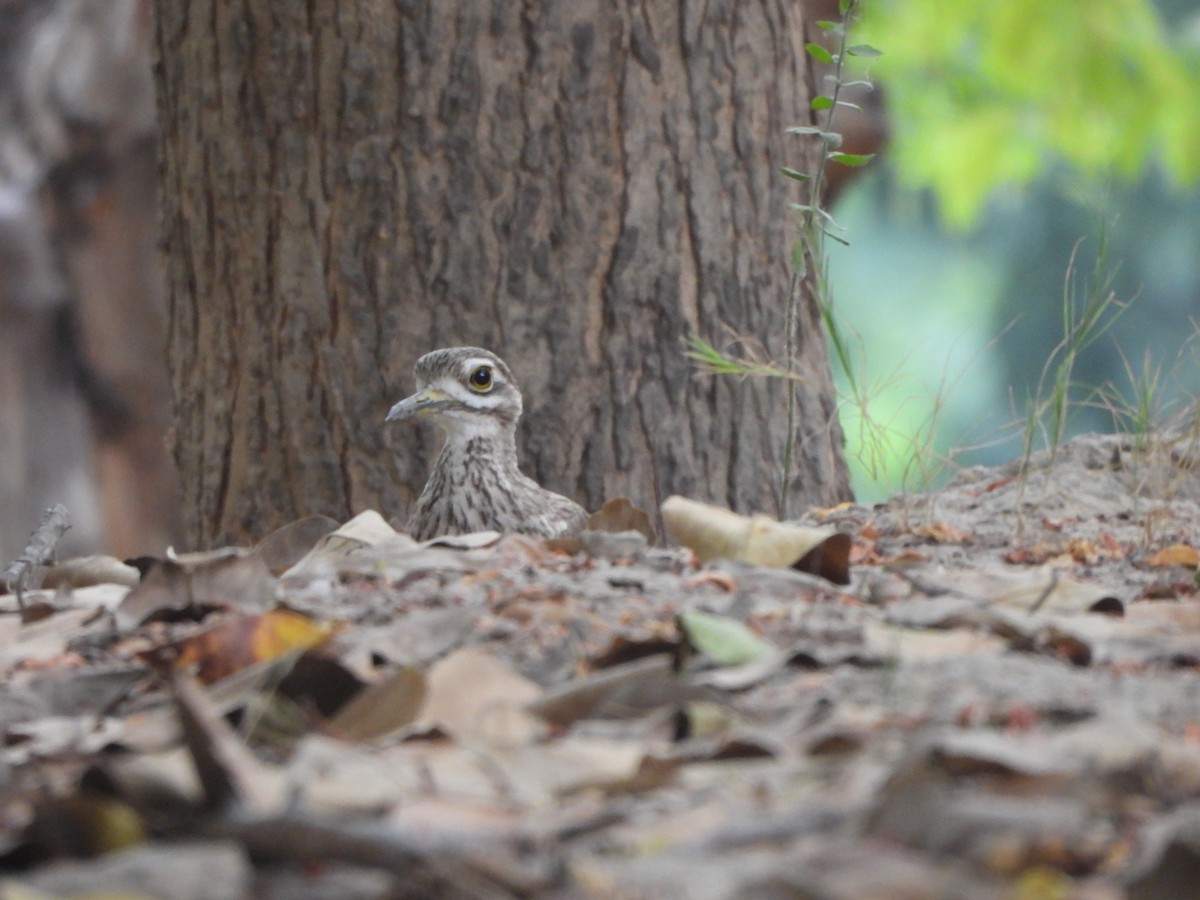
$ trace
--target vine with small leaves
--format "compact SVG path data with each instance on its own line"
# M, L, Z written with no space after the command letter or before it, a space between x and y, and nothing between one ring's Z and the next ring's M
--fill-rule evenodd
M849 243L837 233L843 230L821 203L829 163L856 167L866 165L874 155L842 153L842 135L832 129L838 109L862 109L841 96L846 88L872 85L866 80L845 80L845 64L848 57L875 58L882 53L867 44L849 45L849 30L861 6L860 0L839 0L840 21L816 21L815 26L836 39L835 51L813 41L804 44L807 55L833 68L825 77L825 89L812 99L810 106L816 121L823 117L823 124L789 127L786 133L819 138L820 150L814 171L808 174L786 166L780 168L784 176L807 184L808 201L790 205L798 214L799 234L792 249L792 263L784 321L785 343L782 367L761 359L734 358L698 336L690 336L688 355L704 374L780 377L789 380L787 399L787 426L776 504L782 519L790 516L790 486L793 477L798 407L796 389L807 380L797 370L798 321L805 283L809 284L828 338L843 371L852 377L853 367L849 344L833 315L824 245L826 236L844 245Z

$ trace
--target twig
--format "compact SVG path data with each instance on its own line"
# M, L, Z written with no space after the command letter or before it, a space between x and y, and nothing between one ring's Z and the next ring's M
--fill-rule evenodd
M63 505L57 504L47 511L41 523L33 533L25 550L4 572L3 578L9 589L14 591L17 597L19 609L24 609L24 593L27 579L41 567L52 560L56 546L64 534L71 526L69 512Z
M536 893L550 887L559 876L555 863L545 866L523 861L500 841L431 835L386 822L341 820L297 812L262 817L228 809L202 828L206 834L240 841L254 859L294 862L330 860L381 868L405 879L405 885L415 895L477 898L499 900Z
M1028 610L1028 614L1033 615L1038 611L1054 592L1059 583L1060 570L1056 568L1052 568L1050 582L1037 599Z

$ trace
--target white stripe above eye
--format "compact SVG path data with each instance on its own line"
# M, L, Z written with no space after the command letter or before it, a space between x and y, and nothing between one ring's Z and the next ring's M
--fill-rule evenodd
M495 361L488 358L472 358L467 360L464 366L464 371L468 374L481 366L485 366L493 370L497 368Z

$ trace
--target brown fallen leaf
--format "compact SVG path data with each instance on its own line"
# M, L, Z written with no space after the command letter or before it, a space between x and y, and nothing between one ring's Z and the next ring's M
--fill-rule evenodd
M635 531L641 533L650 544L656 541L657 535L646 512L634 506L628 498L619 497L608 501L598 510L591 514L585 527L587 530L619 533L627 531Z
M1200 567L1200 553L1190 545L1181 543L1172 545L1156 552L1147 559L1147 565L1154 567L1184 566L1191 568Z
M676 703L698 694L695 688L686 683L674 672L672 655L666 653L645 657L607 668L551 688L528 705L529 710L553 725L564 726L585 718L637 718L657 707Z
M972 538L970 534L946 522L940 522L927 525L914 527L910 532L914 535L926 538L934 542L943 544L952 543L968 543Z
M741 515L724 508L701 503L673 495L662 504L662 514L666 526L679 541L693 550L701 561L723 558L772 567L794 567L839 584L848 584L851 537L830 527L815 528L785 523L760 515L750 517Z
M333 626L313 620L299 613L280 609L257 615L231 614L216 625L177 644L176 667L182 669L194 669L201 683L210 684L250 666L314 647L329 638L333 632Z
M425 678L420 672L410 668L401 668L385 679L362 690L329 721L329 728L336 735L350 741L369 741L401 729L415 721L425 701L427 690Z

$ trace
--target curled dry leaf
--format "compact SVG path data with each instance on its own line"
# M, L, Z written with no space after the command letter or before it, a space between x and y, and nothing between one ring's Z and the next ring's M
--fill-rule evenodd
M382 545L397 543L415 546L415 542L395 530L375 510L366 510L323 537L305 554L281 575L281 579L299 578L316 569L330 568L336 571L341 562L361 550Z
M122 562L114 557L103 555L88 556L71 558L55 564L48 568L43 576L42 583L44 588L55 590L66 588L74 589L104 584L114 584L132 588L139 583L139 571L134 567Z
M273 605L275 598L275 581L262 558L255 552L226 550L207 554L192 554L174 559L157 560L151 563L141 583L130 591L115 613L118 626L124 630L136 627L153 618L174 618L197 615L205 610L230 606L242 609L263 610Z
M634 506L628 498L618 497L607 502L598 510L590 515L585 529L591 531L617 532L635 531L641 533L650 544L655 542L657 535L646 512Z
M273 575L279 576L301 560L324 538L339 528L337 521L327 516L313 515L294 521L280 527L262 539L254 548L262 558Z
M816 528L779 522L766 516L744 516L723 508L701 503L673 495L663 503L662 514L666 526L679 541L692 549L703 562L723 558L772 567L793 567L839 584L849 583L850 536L828 527Z

